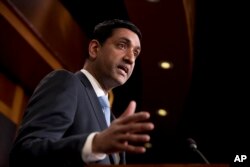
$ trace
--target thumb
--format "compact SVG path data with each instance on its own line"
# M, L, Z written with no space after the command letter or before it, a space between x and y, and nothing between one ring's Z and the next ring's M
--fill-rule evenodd
M135 101L131 101L125 111L124 111L120 117L125 117L131 115L133 115L135 112L136 106L136 102Z

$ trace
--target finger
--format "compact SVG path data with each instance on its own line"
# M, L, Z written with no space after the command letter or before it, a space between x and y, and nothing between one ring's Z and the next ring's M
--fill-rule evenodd
M149 142L150 140L150 136L146 134L123 134L125 135L121 135L117 136L117 140L123 142L125 141L127 143L129 142L132 143L130 142L134 143Z
M140 132L149 131L154 129L154 124L149 122L145 122L143 123L139 123L127 124L123 126L119 126L121 127L117 128L117 132L120 133L136 133Z
M127 152L136 153L145 153L146 152L146 148L142 146L136 146L128 144L123 144L119 146L120 148L118 149L120 149Z
M136 107L136 102L135 101L131 101L126 109L123 113L119 118L125 117L130 115L134 114Z
M142 146L135 146L129 145L127 146L125 151L133 153L145 153L146 152L146 148Z
M124 117L121 119L117 120L117 122L119 122L121 124L127 124L133 122L145 121L146 120L150 118L150 116L149 112L139 112L137 113L136 113L132 115L125 117Z

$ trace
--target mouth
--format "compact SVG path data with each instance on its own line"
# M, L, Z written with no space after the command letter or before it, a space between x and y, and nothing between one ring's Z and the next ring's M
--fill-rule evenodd
M126 66L124 65L120 65L119 64L118 69L122 70L125 74L128 74L129 70L130 69Z

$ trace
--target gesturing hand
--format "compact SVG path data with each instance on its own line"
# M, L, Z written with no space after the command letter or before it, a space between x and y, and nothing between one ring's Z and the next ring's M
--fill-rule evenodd
M150 115L148 112L141 112L135 113L136 105L135 101L131 101L124 113L118 118L114 120L108 128L94 136L92 148L94 153L104 153L108 154L111 153L124 151L136 153L144 153L146 150L143 146L139 146L133 145L131 143L143 142L147 142L150 140L150 136L147 134L142 134L142 132L153 130L154 126L153 123L149 122L145 122L145 120L149 119Z

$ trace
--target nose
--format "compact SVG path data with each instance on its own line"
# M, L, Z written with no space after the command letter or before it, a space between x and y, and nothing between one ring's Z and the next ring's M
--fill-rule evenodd
M127 62L125 63L133 64L135 61L135 56L133 50L128 50L126 54L123 59L125 59L123 60Z

